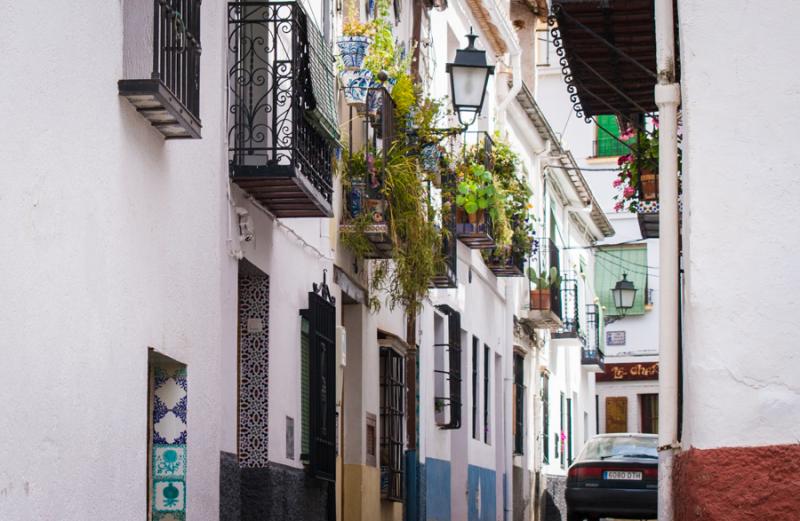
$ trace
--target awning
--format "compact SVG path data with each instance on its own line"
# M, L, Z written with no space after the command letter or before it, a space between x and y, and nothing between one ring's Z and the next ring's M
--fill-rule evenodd
M595 292L600 300L600 304L605 307L605 315L612 316L619 316L623 313L615 307L611 290L625 273L628 280L632 282L637 290L633 307L625 311L625 315L640 315L644 314L645 299L647 294L647 250L646 245L633 245L625 246L604 247L597 250L595 257Z
M313 104L307 112L308 120L324 135L333 141L338 141L339 137L335 84L334 59L330 45L326 44L323 35L309 17L304 13L306 21L306 27L309 56L309 64Z
M567 84L574 89L577 99L573 100L579 116L587 118L604 114L615 114L627 117L636 114L656 111L654 88L657 81L654 0L553 0L551 22L555 24L554 44L563 51L562 65ZM676 80L679 74L676 68Z

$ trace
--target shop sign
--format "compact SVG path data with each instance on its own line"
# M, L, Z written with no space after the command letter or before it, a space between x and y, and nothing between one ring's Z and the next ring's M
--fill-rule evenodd
M604 372L596 374L596 381L602 382L607 381L653 380L658 380L659 368L658 362L652 362L650 363L622 363L614 364L606 363Z

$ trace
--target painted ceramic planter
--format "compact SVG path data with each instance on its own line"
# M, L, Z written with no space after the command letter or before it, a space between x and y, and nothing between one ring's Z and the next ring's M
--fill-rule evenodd
M427 144L422 147L420 151L421 161L423 169L428 172L435 172L439 171L441 156L442 158L442 153L438 146L434 144Z
M396 79L391 78L384 82L372 81L369 92L367 96L367 110L370 115L376 115L381 109L383 107L385 94L380 89L382 86L386 91L386 93L390 94L396 81Z
M357 105L362 106L366 105L370 85L372 82L372 72L366 69L357 69L355 70L345 70L340 73L340 78L346 102L351 105Z
M364 206L367 192L366 183L362 181L353 181L350 191L347 198L349 212L352 218L361 214L364 210Z
M342 36L337 41L344 67L350 69L358 69L362 67L366 54L371 43L371 39L366 36Z

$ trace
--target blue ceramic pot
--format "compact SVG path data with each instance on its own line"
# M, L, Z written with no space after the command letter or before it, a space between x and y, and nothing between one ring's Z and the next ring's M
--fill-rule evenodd
M357 69L362 67L367 51L371 42L370 38L366 36L342 36L337 40L337 44L340 50L340 54L345 68L353 68Z
M340 73L340 78L346 102L352 105L365 105L370 85L372 81L372 72L366 69L358 69L356 70L345 70Z

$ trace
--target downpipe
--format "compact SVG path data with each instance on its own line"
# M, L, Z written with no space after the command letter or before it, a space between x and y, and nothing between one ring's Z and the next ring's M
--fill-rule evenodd
M675 53L673 0L655 0L655 16L658 83L655 87L655 99L659 112L659 197L660 201L659 233L660 251L659 255L661 288L659 299L659 409L658 521L674 521L673 475L674 459L680 447L678 439L678 373L679 365L678 352L679 328L679 237L677 112L680 101L680 87L675 81Z

